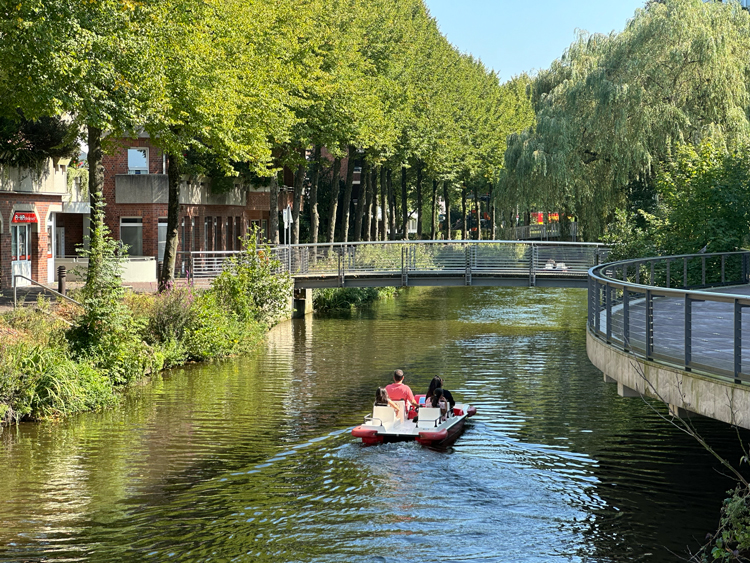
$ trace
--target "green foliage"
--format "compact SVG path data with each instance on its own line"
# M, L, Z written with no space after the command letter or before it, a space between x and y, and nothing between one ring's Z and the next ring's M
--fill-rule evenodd
M313 292L314 310L322 312L327 311L344 310L348 310L369 305L378 300L392 297L397 294L397 289L393 287L383 287L381 288L331 288L315 289Z
M224 271L213 281L212 290L218 303L228 312L234 314L240 322L256 321L270 325L275 324L280 318L288 317L293 282L288 273L279 273L281 264L275 257L267 245L261 246L257 244L258 234L257 230L244 238L242 244L243 248L240 254L227 260L224 265Z
M706 245L709 252L735 251L741 248L750 230L750 193L747 189L750 179L750 149L744 147L731 153L704 141L700 146L680 145L658 175L656 185L659 203L653 215L640 210L642 226L638 224L634 215L618 211L604 238L605 243L613 245L612 260L659 255L695 254Z
M0 117L0 164L36 169L45 163L49 157L53 159L73 156L78 153L77 134L73 127L58 117L45 117L34 120L28 120L21 117L15 119Z
M537 119L534 127L510 138L505 157L508 173L503 177L502 190L523 207L560 208L578 216L590 240L598 236L616 208L624 208L633 183L647 184L678 144L697 144L709 138L733 147L747 142L750 132L747 110L750 99L747 76L750 71L750 16L738 3L704 2L697 0L669 0L648 3L645 9L639 10L621 34L581 36L551 68L540 73L531 86Z

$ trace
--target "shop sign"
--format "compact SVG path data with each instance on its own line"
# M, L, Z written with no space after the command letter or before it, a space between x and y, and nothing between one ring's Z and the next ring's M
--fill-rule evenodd
M38 223L37 217L34 212L26 212L20 211L22 212L15 212L12 219L12 223Z

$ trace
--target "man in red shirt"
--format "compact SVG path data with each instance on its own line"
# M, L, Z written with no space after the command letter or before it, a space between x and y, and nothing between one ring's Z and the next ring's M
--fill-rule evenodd
M407 404L418 405L409 386L403 383L404 375L403 371L399 369L396 369L393 376L394 380L394 383L387 385L385 389L388 393L390 399L394 401L404 400Z

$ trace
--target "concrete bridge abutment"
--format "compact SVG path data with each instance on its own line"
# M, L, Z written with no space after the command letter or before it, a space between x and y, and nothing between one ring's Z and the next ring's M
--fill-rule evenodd
M608 344L587 330L587 353L592 363L604 373L604 382L617 383L618 394L623 397L638 397L643 396L661 400L668 406L670 413L686 418L696 415L706 416L727 423L750 429L750 386L735 383L731 381L702 375L646 360Z

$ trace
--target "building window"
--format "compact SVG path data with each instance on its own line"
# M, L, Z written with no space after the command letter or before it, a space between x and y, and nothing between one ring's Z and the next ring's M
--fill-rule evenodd
M128 174L148 174L149 172L148 162L149 152L149 148L130 148L128 151Z
M233 231L232 224L232 218L227 216L226 222L226 226L225 230L226 236L226 250L230 251L235 250L234 245L234 238L232 235Z
M197 232L196 226L196 222L195 218L191 218L191 237L190 250L191 252L196 250L196 245L198 233Z
M186 223L186 219L182 217L181 222L181 248L183 252L187 251L187 240Z
M128 217L122 217L120 221L120 239L122 244L126 246L128 254L132 256L143 256L143 232L142 217L136 217L132 218Z
M214 246L212 250L217 251L221 250L221 221L214 217L213 223L214 229Z
M267 241L269 237L268 236L267 220L263 219L261 222L261 231L260 235L263 239Z
M235 217L235 242L237 250L242 250L241 239L241 217Z
M158 218L158 230L157 234L158 238L158 261L163 262L165 253L167 234L167 230L168 218Z
M213 221L211 217L205 217L204 224L204 230L203 247L204 251L210 251L212 248L213 239L212 241L212 231Z

